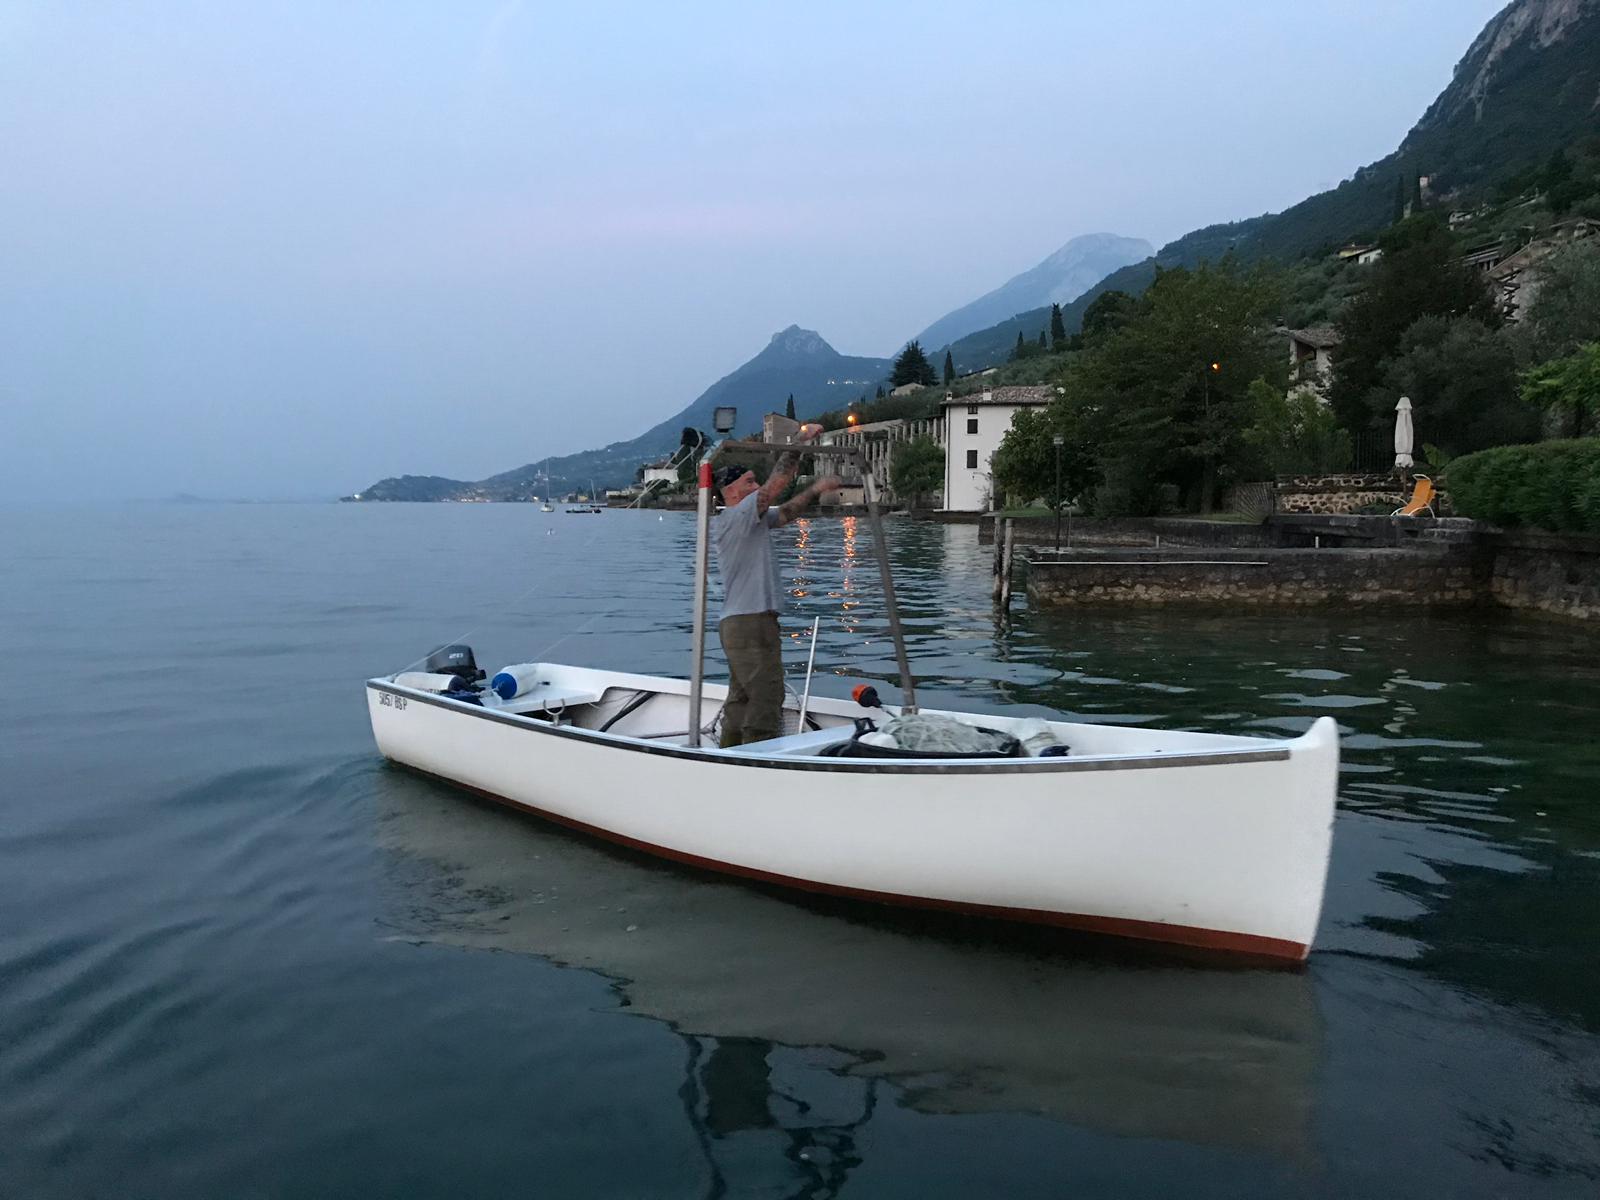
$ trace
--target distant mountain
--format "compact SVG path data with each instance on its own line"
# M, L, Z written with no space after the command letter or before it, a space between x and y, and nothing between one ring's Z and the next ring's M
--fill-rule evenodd
M1071 302L1115 270L1148 258L1154 251L1148 241L1106 233L1077 236L1040 263L979 298L937 320L917 338L930 357L967 334L984 329L1024 311Z
M461 481L432 476L406 476L383 479L351 499L434 501L479 499L510 500L588 490L591 479L599 487L620 487L632 482L639 465L675 450L685 426L711 431L713 409L729 405L738 408L737 436L759 432L764 414L783 411L790 394L795 398L797 415L804 419L841 406L865 393L870 395L892 372L890 360L842 356L816 332L791 326L775 334L760 353L712 385L685 408L635 438L590 451L531 463L480 481Z
M1192 265L1231 253L1245 262L1268 258L1291 262L1375 233L1391 223L1398 181L1427 175L1430 203L1465 205L1583 138L1600 135L1600 0L1515 0L1490 21L1455 69L1452 80L1395 151L1335 187L1279 213L1194 230L1148 257L1148 244L1107 234L1075 239L1043 263L928 327L919 340L937 366L947 342L958 370L966 372L1006 361L1020 331L1030 342L1048 327L1050 302L1062 302L1067 329L1075 333L1088 304L1106 289L1142 293L1160 267ZM762 413L781 407L791 392L803 417L841 406L889 376L888 360L842 357L816 333L793 326L778 333L761 353L719 381L681 411L630 441L549 461L550 491L561 492L630 482L638 465L675 447L681 426L709 427L713 407L737 405L741 434L758 429ZM476 482L414 476L383 480L360 494L362 499L508 499L545 492L538 463Z
M1427 176L1430 203L1454 206L1470 203L1508 179L1547 162L1555 151L1600 134L1600 0L1516 0L1489 21L1454 70L1452 80L1392 154L1358 170L1338 187L1311 197L1282 212L1198 229L1168 244L1151 259L1117 270L1063 311L1069 333L1078 330L1084 308L1102 291L1114 289L1139 294L1154 277L1156 267L1190 266L1231 253L1245 262L1268 258L1287 262L1324 253L1352 240L1371 237L1392 222L1398 180ZM959 370L967 371L1004 362L1020 331L1031 340L1048 322L1048 303L956 340L951 350Z

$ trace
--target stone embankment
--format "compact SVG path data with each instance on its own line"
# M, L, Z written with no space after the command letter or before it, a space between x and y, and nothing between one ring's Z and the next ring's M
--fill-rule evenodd
M1075 543L1060 553L1041 548L1028 552L1027 591L1031 603L1046 606L1114 604L1288 606L1495 607L1586 621L1600 621L1600 538L1506 531L1465 521L1395 521L1379 518L1279 517L1255 527L1218 523L1208 533L1196 528L1186 545L1163 538L1158 549L1150 522L1142 531L1123 531L1124 545ZM1173 522L1199 528L1202 522Z
M1490 559L1486 581L1487 601L1505 607L1591 621L1600 621L1600 537L1576 537L1527 532L1512 533L1495 532L1479 534L1480 553Z
M1479 602L1480 587L1473 555L1453 546L1424 549L1212 549L1200 556L1183 549L1164 550L1099 548L1039 553L1028 560L1028 596L1031 603L1048 606L1115 604L1264 606L1375 605L1390 607L1467 607Z

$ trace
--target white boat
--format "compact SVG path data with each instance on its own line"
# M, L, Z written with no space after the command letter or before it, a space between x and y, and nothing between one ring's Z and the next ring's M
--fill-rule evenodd
M1301 737L1279 740L1069 722L1047 722L1049 736L1068 750L1055 756L931 758L860 749L856 719L883 713L837 699L809 698L803 729L769 741L723 751L709 743L727 690L720 685L554 664L523 664L515 698L441 693L439 676L397 675L367 681L368 710L378 747L387 758L506 804L664 858L771 884L880 902L952 910L1290 962L1304 960L1315 938L1329 862L1339 753L1336 723L1323 716ZM1005 733L1022 733L1029 723L1017 717L946 713L946 717Z

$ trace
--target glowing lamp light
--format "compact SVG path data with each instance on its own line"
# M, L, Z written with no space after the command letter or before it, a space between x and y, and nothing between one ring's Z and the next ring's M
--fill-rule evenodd
M859 423L860 417L854 413L847 414L846 420L849 425L853 426Z
M1211 362L1211 369L1213 373L1220 373L1221 365L1219 362Z

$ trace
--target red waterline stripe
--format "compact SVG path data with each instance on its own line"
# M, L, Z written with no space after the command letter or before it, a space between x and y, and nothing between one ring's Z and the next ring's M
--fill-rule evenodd
M413 772L496 803L647 854L715 872L804 891L904 907L942 911L1065 928L1083 932L1194 948L1282 965L1304 963L1311 946L1286 939L1150 921L981 904L904 895L818 882L737 865L664 847L559 814L402 763L396 763Z

